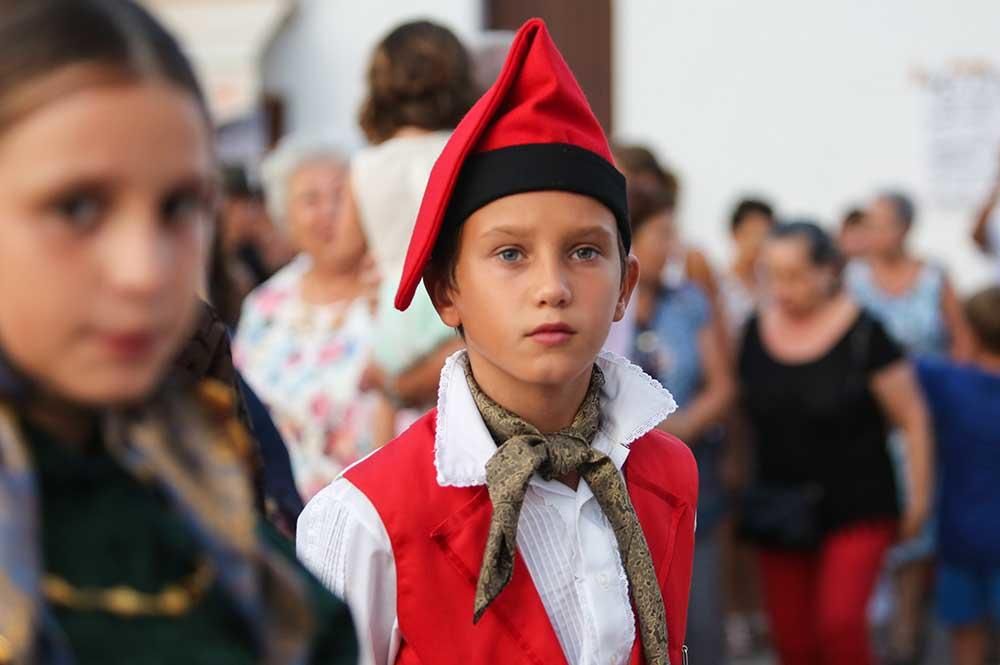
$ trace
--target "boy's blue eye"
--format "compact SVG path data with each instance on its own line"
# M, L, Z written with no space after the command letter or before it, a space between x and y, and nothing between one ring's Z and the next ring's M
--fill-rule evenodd
M599 257L599 251L593 247L581 247L574 251L576 258L586 261Z
M518 260L522 255L521 251L513 248L507 248L502 250L498 253L498 257L505 262L513 262Z

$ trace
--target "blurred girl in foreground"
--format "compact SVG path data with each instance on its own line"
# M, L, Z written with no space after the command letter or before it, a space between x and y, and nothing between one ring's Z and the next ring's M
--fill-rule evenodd
M246 465L247 439L235 418L232 394L219 382L182 383L170 368L192 331L214 197L211 127L203 98L190 67L172 38L141 8L126 0L6 0L0 10L0 663L349 663L355 659L353 632L344 606L321 590L295 560L285 542L256 517Z

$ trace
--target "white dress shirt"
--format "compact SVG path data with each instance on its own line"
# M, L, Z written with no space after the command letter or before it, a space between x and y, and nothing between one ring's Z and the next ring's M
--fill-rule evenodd
M546 481L537 475L530 481L518 525L516 542L569 665L626 664L635 638L635 622L631 607L627 579L622 566L614 533L586 482L581 480L576 491L556 481ZM379 515L367 497L343 476L319 493L308 505L298 521L297 554L325 585L348 602L357 625L363 665L392 665L402 638L396 615L396 578L392 547ZM435 442L435 467L439 486L467 487L485 485L485 465L497 449L473 400L464 375L465 351L452 355L442 371ZM606 378L601 397L602 419L593 446L608 455L620 471L628 455L628 445L658 425L676 408L673 398L661 385L625 359L603 352L597 361Z

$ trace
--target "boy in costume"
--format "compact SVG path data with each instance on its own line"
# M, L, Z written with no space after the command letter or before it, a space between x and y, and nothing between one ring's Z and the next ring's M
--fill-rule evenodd
M390 663L681 664L692 559L698 470L687 446L655 428L676 408L669 393L635 366L601 350L612 321L621 319L638 276L638 263L628 255L630 236L624 176L615 168L606 138L542 21L533 18L519 30L499 78L459 124L432 171L409 248L395 306L405 309L422 278L444 323L460 331L468 348L449 359L442 372L438 405L400 437L347 471L309 503L298 524L299 556L352 606L367 663Z

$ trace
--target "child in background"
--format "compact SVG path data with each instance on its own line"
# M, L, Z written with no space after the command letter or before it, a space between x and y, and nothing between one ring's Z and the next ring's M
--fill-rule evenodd
M724 451L720 423L730 405L735 391L728 349L722 347L711 326L712 316L710 303L701 288L690 280L666 287L659 278L678 236L671 211L675 200L666 192L647 192L634 188L629 190L629 206L634 240L633 253L642 268L635 295L638 331L632 356L640 367L670 390L678 405L678 411L662 424L663 430L687 442L693 449L699 472L698 522L687 635L688 645L704 665L721 665L725 660L724 623L719 619L724 613L722 586L722 540L727 512L727 498L720 474Z
M1000 621L1000 456L1000 428L996 427L1000 406L1000 287L992 287L974 295L966 304L965 312L973 332L975 352L968 364L928 359L918 362L918 374L932 413L938 448L939 487L937 603L939 617L952 631L952 665L985 665L991 632Z
M864 258L867 251L867 240L864 219L865 212L860 208L850 208L843 217L838 235L838 245L845 260L850 261Z

